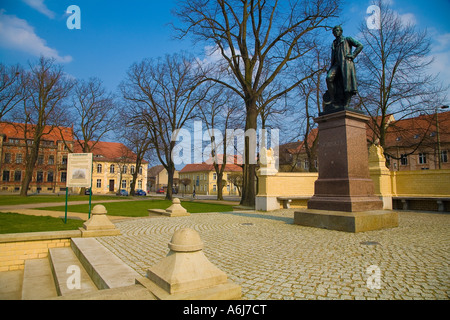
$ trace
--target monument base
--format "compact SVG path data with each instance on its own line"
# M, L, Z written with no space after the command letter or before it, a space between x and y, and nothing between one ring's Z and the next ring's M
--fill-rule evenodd
M358 196L338 197L326 196L328 197L314 196L308 202L308 209L319 210L342 211L349 212L353 212L374 211L383 209L383 203L378 197L374 196Z
M397 212L382 210L356 212L330 211L307 209L305 209L294 213L294 224L302 226L326 229L331 230L355 233L370 231L389 228L395 228L399 225Z

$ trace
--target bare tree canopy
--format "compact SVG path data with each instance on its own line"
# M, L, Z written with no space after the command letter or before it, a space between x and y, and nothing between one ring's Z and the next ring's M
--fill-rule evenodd
M183 24L177 28L180 37L191 34L195 40L212 48L212 53L220 53L222 68L229 73L227 78L210 75L210 79L227 87L243 99L246 113L246 130L257 129L257 119L260 109L283 96L311 75L306 75L305 78L293 80L288 77L296 60L301 58L314 47L313 35L319 30L326 27L329 19L338 15L339 0L270 1L256 0L187 0L178 2L175 12ZM250 142L246 138L243 193L241 204L253 206L255 202L255 164L250 164ZM270 89L280 75L286 76L284 85L278 91L266 96L265 101L258 102L265 92Z
M205 96L206 92L199 90L200 82L200 71L193 60L182 54L173 54L157 60L146 59L139 63L133 64L128 71L126 79L121 85L121 89L124 99L129 102L130 114L130 121L145 125L149 133L150 140L160 162L168 172L168 188L166 198L172 199L173 178L175 167L173 156L173 150L176 143L178 130L184 127L187 121L194 118L194 111L198 104Z
M24 84L25 80L24 73L22 69L19 65L13 66L6 66L0 62L0 121L17 105L24 99Z
M72 89L74 82L66 76L61 66L56 65L53 59L48 59L41 57L37 63L30 65L30 70L26 73L27 81L25 88L25 97L22 110L15 112L15 119L23 129L25 142L25 172L20 195L27 196L28 189L39 153L41 139L61 125L65 111L64 104Z
M406 24L396 12L392 10L385 1L377 1L376 5L380 7L381 17L380 29L369 29L364 21L360 27L361 39L366 48L360 56L361 71L359 78L360 86L359 91L362 107L373 117L372 125L380 145L385 149L385 139L387 128L388 115L396 115L396 120L422 112L434 112L436 107L442 104L443 95L448 89L437 82L437 75L430 74L428 67L434 61L430 54L431 43L426 30L419 30L413 23Z
M101 80L97 78L91 78L87 81L83 80L78 81L74 89L72 109L72 113L69 120L74 124L74 129L75 143L79 144L82 151L88 154L102 138L108 133L115 129L115 124L117 120L118 113L115 99L112 93L107 92L103 85Z

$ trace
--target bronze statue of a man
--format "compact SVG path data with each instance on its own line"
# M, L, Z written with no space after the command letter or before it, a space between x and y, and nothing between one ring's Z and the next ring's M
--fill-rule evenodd
M324 111L326 112L335 109L344 108L348 107L353 95L357 94L357 88L356 71L354 63L354 60L363 49L363 45L352 37L343 37L343 30L341 26L337 26L333 28L333 33L336 38L333 43L332 48L331 66L328 72L326 81L327 83L328 90L324 97ZM352 47L356 48L352 53Z

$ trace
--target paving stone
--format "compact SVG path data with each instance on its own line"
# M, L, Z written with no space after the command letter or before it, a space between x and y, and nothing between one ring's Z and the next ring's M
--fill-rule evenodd
M448 250L450 243L450 215L429 213L403 212L399 214L400 224L398 228L355 234L297 226L293 224L294 208L267 213L257 212L209 213L193 214L189 217L169 218L164 217L127 220L114 222L121 232L121 236L97 238L99 241L144 277L148 268L161 260L168 252L167 244L175 231L189 226L199 232L205 245L204 251L209 260L228 275L229 279L241 285L244 299L345 299L448 299L450 288L450 272ZM371 275L366 272L371 265L378 266L381 272L381 290L369 290L366 283ZM360 244L367 241L380 243L374 247ZM251 227L242 224L253 223Z

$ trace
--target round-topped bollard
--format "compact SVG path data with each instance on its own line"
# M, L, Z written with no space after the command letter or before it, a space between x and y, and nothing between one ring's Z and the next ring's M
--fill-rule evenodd
M169 249L175 252L192 252L201 251L203 248L203 243L198 232L190 228L187 228L176 231L173 235L172 238L168 245Z
M107 210L105 206L101 205L97 205L92 209L91 213L94 215L105 215L107 214Z

